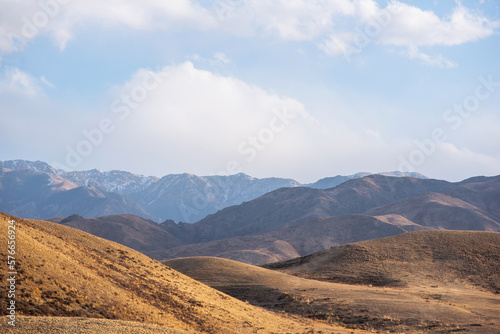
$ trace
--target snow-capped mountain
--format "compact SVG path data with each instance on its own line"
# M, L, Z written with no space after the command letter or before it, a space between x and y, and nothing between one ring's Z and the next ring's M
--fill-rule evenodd
M365 177L372 174L364 172L348 176L339 176L323 179L311 184L301 184L293 179L273 178L255 178L242 173L228 176L198 176L190 174L170 174L161 178L135 174L125 171L104 171L96 169L85 171L76 171L68 172L56 169L44 162L38 161L12 160L0 162L0 170L29 170L34 172L55 175L79 186L90 187L95 187L109 193L116 193L134 202L143 210L153 217L158 217L162 220L171 219L177 222L181 221L190 223L198 221L209 215L227 207L240 204L254 199L274 190L287 187L307 187L325 189L334 187L348 180ZM408 176L422 178L427 178L419 173L388 172L379 174L387 176Z
M146 176L130 173L131 172L112 170L114 171L104 171L96 169L94 169L87 171L82 171L64 172L62 176L71 181L77 184L87 186L93 185L109 192L116 192L125 195L141 191L159 180L157 177L151 176Z
M61 175L64 171L56 169L52 167L48 164L44 162L40 161L15 160L10 160L8 161L0 161L0 171L4 170L23 170L27 169L36 172Z
M26 168L31 164L10 164L3 164L0 170L0 211L15 215L23 218L44 219L60 216L65 216L76 214L88 217L92 217L115 214L132 214L157 221L158 218L151 216L131 200L117 193L104 191L94 186L80 186L54 173L43 172L52 171L42 164L33 164L33 169ZM12 167L21 169L5 168Z
M227 176L208 176L202 177L189 174L179 174L175 175L168 175L151 184L142 190L127 195L147 211L156 216L167 217L176 221L195 222L226 207L243 203L261 196L270 191L285 187L296 187L301 185L297 182L290 179L271 178L259 179L243 174L239 174Z

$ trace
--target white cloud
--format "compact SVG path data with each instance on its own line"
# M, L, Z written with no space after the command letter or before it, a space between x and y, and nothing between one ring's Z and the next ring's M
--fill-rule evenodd
M117 29L123 26L138 30L172 29L182 27L203 30L210 29L227 33L252 36L270 36L289 41L310 41L318 45L320 49L328 55L341 55L360 40L359 33L383 23L381 29L369 35L369 43L409 47L438 46L453 46L475 41L492 35L500 26L500 21L492 21L458 3L448 17L440 17L433 12L396 1L390 2L386 8L380 8L375 0L277 0L273 1L251 0L217 0L208 8L201 6L202 1L188 0L169 1L157 0L140 1L124 0L118 5L112 0L71 1L67 5L59 4L58 0L51 1L55 6L41 6L36 0L26 1L0 0L0 53L20 51L29 40L43 34L49 34L62 51L75 34L76 26L97 26ZM454 66L453 62L439 55L435 56L418 53L408 54L424 63L448 68Z
M16 108L5 107L8 119L19 124L17 128L33 129L39 132L58 132L57 137L39 135L40 141L36 143L41 151L46 150L53 160L65 164L66 146L75 147L83 140L89 140L81 132L92 133L104 118L111 119L115 130L103 136L102 144L97 145L77 168L125 169L142 173L161 176L167 173L188 172L203 175L241 170L227 170L227 163L235 160L242 171L258 177L273 176L291 177L306 182L335 173L347 174L364 170L372 172L395 170L399 167L398 157L403 149L392 133L379 129L368 120L360 121L347 110L316 119L300 101L265 90L234 78L198 69L190 61L179 65L168 66L157 71L141 69L128 81L111 92L118 100L94 120L92 115L83 116L83 111L61 111L57 122L45 116L37 104L31 102L30 115L16 116ZM475 174L498 174L499 158L490 156L496 146L480 151L475 146L453 143L438 146L432 156L428 157L418 171L433 177L460 179ZM12 67L0 80L0 91L9 94L13 91L20 93L36 92L38 80ZM468 139L483 133L497 134L494 118L462 128L470 132ZM276 118L276 112L285 110L296 115L285 123ZM416 149L411 141L405 151ZM61 130L60 124L70 124ZM329 105L334 111L337 106ZM32 123L26 125L26 118Z
M0 93L18 95L27 97L32 98L36 97L42 92L38 84L38 80L37 79L15 67L6 67L3 72L0 76Z
M97 165L104 169L125 168L147 174L160 175L176 172L189 172L203 175L227 171L227 162L236 161L242 171L258 177L280 175L311 181L317 175L329 175L332 170L348 172L369 167L384 170L394 169L389 158L397 153L385 144L380 133L374 129L354 130L339 119L317 120L309 113L304 105L295 99L266 91L237 79L198 69L190 61L176 66L168 66L156 72L140 70L125 84L117 88L114 94L120 101L103 116L111 118L116 129L104 138L103 144L93 151L79 168L90 168ZM161 84L147 93L147 98L128 109L124 99L144 84L144 77L161 77ZM66 145L76 145L77 141L62 144L58 152L64 153ZM130 111L129 115L121 119L125 111ZM64 164L64 156L57 159Z
M417 47L410 46L408 52L410 59L417 59L421 61L424 65L450 69L448 68L453 68L458 66L458 64L452 61L447 59L440 54L436 56L431 56L426 54L419 51Z
M41 76L40 79L40 81L44 83L46 85L52 88L56 87L55 86L43 76Z
M221 52L218 52L214 54L212 58L205 58L198 54L194 54L190 56L186 57L186 60L191 61L198 63L203 63L208 64L212 66L215 66L227 64L231 62L231 61L227 55Z
M380 39L381 43L385 44L405 46L432 46L439 45L450 46L463 44L485 38L493 34L500 25L500 21L490 21L485 17L466 8L459 3L450 16L446 18L439 18L433 11L425 11L418 8L402 3L397 2L389 5L388 8L395 7L390 23L382 32Z
M233 1L229 0L218 0L215 6L215 17L220 21L221 29L234 33L248 35L253 35L261 33L287 40L299 41L304 40L312 40L323 35L333 27L334 23L333 17L341 15L354 15L355 6L352 0L333 0L329 1L319 0L295 0L291 1L283 0L268 1L252 0Z
M377 2L373 0L339 0L335 1L307 0L300 0L288 1L282 0L270 1L248 0L236 1L220 0L218 10L226 14L218 16L224 24L229 24L232 31L251 31L255 33L261 30L269 34L274 35L286 40L309 40L324 39L327 35L330 39L335 38L343 40L342 34L356 32L357 28L363 30L366 24L383 25L379 36L373 37L379 42L384 44L410 46L458 45L484 38L493 34L500 25L500 21L491 21L479 13L474 12L458 3L449 16L441 18L431 11L426 11L414 6L395 1L390 2L385 8L380 8Z
M21 50L31 40L41 35L48 34L53 38L55 43L61 50L65 49L67 43L73 38L75 27L84 25L112 27L126 26L137 30L167 29L180 26L188 26L203 29L215 25L215 20L209 12L196 2L188 0L167 1L157 0L147 0L141 1L123 0L118 4L112 0L61 1L57 0L48 2L32 0L20 1L0 0L0 53L12 52Z
M436 175L438 177L449 180L461 180L469 177L472 175L498 175L500 167L500 155L494 156L484 154L472 151L466 148L460 148L450 143L439 143L438 142L434 159L426 165L426 169L432 170Z
M417 59L425 65L447 68L454 68L457 64L441 55L429 55L421 52L417 49L422 46L455 46L485 38L493 34L500 25L500 21L490 21L485 17L466 8L459 3L449 17L441 18L431 11L425 11L415 7L395 1L390 3L386 8L379 8L376 2L372 0L364 0L356 2L356 16L344 26L338 27L325 39L319 44L319 48L329 55L337 55L341 54L350 56L354 53L360 53L363 48L371 44L401 46L409 48L408 56L412 59Z
M121 113L117 108L116 121L116 132L112 134L106 144L109 151L102 151L103 156L109 155L108 162L113 163L120 158L110 153L118 147L128 147L129 154L138 156L138 163L149 160L153 151L158 158L158 168L164 171L169 169L184 173L186 166L194 166L192 171L201 174L224 169L227 162L236 159L243 165L248 163L249 153L239 154L239 147L251 136L257 136L262 129L269 127L277 112L292 112L303 120L308 117L302 104L291 98L278 96L236 79L217 75L207 71L196 69L192 63L187 62L180 65L165 67L155 74L161 78L161 84L149 93L147 98L134 109L130 109L130 116L120 120ZM129 94L142 84L145 76L152 72L141 70L127 83L118 89L117 97ZM275 133L276 139L282 136L289 138L288 130L281 130L283 124L275 120L281 133ZM275 141L265 144L266 149L272 150ZM123 108L126 104L117 104L118 108ZM292 152L293 146L286 150ZM129 136L136 132L138 136Z
M214 24L214 20L210 16L209 12L196 2L189 0L168 1L156 0L146 0L139 2L131 0L122 0L118 6L114 1L108 0L86 0L88 1L74 2L70 8L70 15L78 19L87 20L98 20L99 24L110 25L122 24L139 30L162 29L186 25L198 28L207 28Z
M223 53L219 52L214 55L214 62L216 63L220 63L224 64L226 63L230 63L230 59Z
M356 41L358 37L355 32L337 32L339 33L334 33L326 40L319 44L319 48L328 55L332 56L339 55L345 55L347 56L353 53L358 53L359 49L356 45Z
M241 12L236 15L236 17L246 16L250 15L257 30L261 29L268 34L277 36L286 40L311 40L323 35L333 27L333 17L340 15L353 15L355 7L352 1L347 0L327 1L320 1L300 0L288 1L284 0L272 1L246 0L240 8Z

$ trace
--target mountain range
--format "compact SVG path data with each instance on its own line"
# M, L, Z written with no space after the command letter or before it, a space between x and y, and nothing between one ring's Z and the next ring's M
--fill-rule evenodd
M458 182L401 176L369 175L348 180L332 188L322 189L298 185L276 189L240 204L224 208L193 223L178 223L167 219L160 224L132 199L117 192L107 191L91 182L81 185L37 162L32 168L9 168L3 165L0 175L0 206L25 214L54 216L48 221L22 219L0 212L1 228L16 224L16 309L20 333L71 333L85 328L86 333L135 333L139 332L170 333L364 333L368 332L447 333L457 332L498 333L500 326L498 315L500 210L500 177L475 177ZM141 182L131 185L133 174L125 174L123 188L137 189ZM6 272L0 272L0 287L7 291ZM0 301L0 314L7 315L6 299ZM7 244L6 233L0 236L0 242ZM7 248L2 248L0 255L7 258ZM8 328L4 316L0 328ZM86 212L87 218L74 212Z
M256 179L243 174L228 176L200 177L188 174L168 175L160 179L116 171L107 172L97 171L63 173L42 162L11 161L2 163L0 177L0 210L30 218L40 216L60 224L76 228L122 244L159 260L193 256L217 256L252 264L262 264L290 259L344 244L390 236L413 231L435 229L489 231L500 231L500 177L475 177L459 182L453 182L424 178L409 177L397 173L393 176L360 173L342 180L338 177L320 180L308 188L288 179ZM178 223L168 219L157 225L159 218L143 208L157 208L176 215L175 206L183 202L184 198L199 202L199 212L209 212L218 205L241 202L221 209L193 223ZM344 181L333 188L321 189L318 186ZM257 197L243 202L243 197Z
M116 193L106 192L94 186L82 187L58 175L26 169L13 170L3 169L0 173L0 210L23 217L32 218L48 218L56 216L66 216L79 213L88 217L115 214L129 213L152 219L156 219L146 212L131 200Z
M252 200L269 192L283 187L297 187L330 188L350 179L364 177L370 173L360 173L350 176L340 176L322 179L315 183L303 185L293 179L271 178L258 179L244 174L224 176L198 176L190 174L172 174L160 178L152 176L143 176L124 171L104 171L95 169L86 171L74 171L68 172L54 168L42 161L12 160L0 162L0 187L5 190L0 198L0 210L28 218L47 218L77 214L86 217L94 217L112 214L136 214L144 218L160 222L168 219L190 223L197 221L224 208ZM61 196L77 199L80 204L72 207L67 204L58 205L57 200ZM425 178L422 174L393 172L383 174L395 176L409 176ZM11 194L20 190L30 193L29 200L25 197L11 198ZM64 195L52 196L63 192ZM38 179L35 185L32 179ZM67 197L66 191L72 191ZM79 187L83 189L72 190ZM95 202L100 202L96 207Z
M436 229L488 231L500 231L500 219L496 203L500 203L500 177L474 178L455 183L440 180L393 177L378 175L371 175L363 178L350 180L334 188L324 190L304 187L284 188L273 191L251 201L224 209L193 224L166 221L158 225L151 221L130 215L110 216L98 218L86 218L75 215L67 218L59 217L51 221L78 228L98 236L118 242L160 260L194 256L217 256L252 264L262 264L290 259L344 244L396 235L414 231ZM149 240L147 246L143 240Z
M185 245L147 253L156 259L169 259L192 256L217 256L252 264L261 264L294 258L339 245L420 230L437 229L487 231L500 231L500 218L497 207L500 202L500 177L474 178L455 183L440 180L390 177L379 175L371 175L363 178L350 180L334 188L324 190L308 188L288 188L276 190L249 202L224 209L194 224L166 224L162 226L169 232L187 244Z

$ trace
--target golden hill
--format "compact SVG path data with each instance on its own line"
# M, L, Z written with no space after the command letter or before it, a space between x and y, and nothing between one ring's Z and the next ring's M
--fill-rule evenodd
M20 317L15 332L23 333L23 328L36 328L37 324L48 323L47 329L35 332L46 333L60 332L49 328L77 328L81 317L131 321L164 326L169 328L198 333L306 333L316 325L326 333L333 333L333 328L309 321L282 316L255 307L225 295L131 249L72 228L44 221L19 219L0 212L0 243L2 247L0 253L3 259L7 259L7 225L9 219L14 219L16 227L17 292L16 299L17 315L38 317ZM0 275L2 291L6 291L6 270L1 270ZM6 315L7 298L1 298L0 313ZM44 316L74 317L60 322ZM100 322L103 328L113 327L109 322ZM115 326L127 326L118 321ZM1 325L5 330L6 323L2 320Z
M165 261L167 265L189 276L243 301L278 312L285 312L359 330L404 333L451 333L458 332L481 333L500 333L500 317L498 310L500 295L486 290L487 285L480 285L476 282L489 282L499 277L497 269L500 263L496 255L489 256L485 251L489 247L494 255L500 244L497 233L477 232L468 233L441 231L422 231L339 247L308 256L273 265L284 272L262 268L222 258L202 257L183 258ZM328 252L335 249L361 247L360 245L371 245L370 252L352 252L337 261ZM346 283L336 283L303 278L308 277L327 279L322 273L334 274L350 276L351 280L339 280ZM404 258L409 254L401 253L398 248L413 248L419 241L422 245L411 252L406 268L397 264L396 257ZM458 266L457 258L459 249L470 264ZM435 267L431 264L436 261L449 261L449 267ZM478 275L475 285L471 284L467 273ZM361 282L355 279L358 275L367 281ZM377 257L361 255L377 253ZM470 244L462 248L459 243ZM410 272L412 264L415 268Z
M266 267L302 277L341 283L370 284L381 286L412 286L420 284L425 280L428 284L471 285L497 293L500 293L500 233L494 232L430 230L407 233L390 237L360 242L331 248L321 252L283 262L266 265Z

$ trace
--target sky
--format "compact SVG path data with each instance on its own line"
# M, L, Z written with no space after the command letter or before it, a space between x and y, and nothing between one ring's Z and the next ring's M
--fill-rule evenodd
M500 4L497 0L426 1L324 0L143 0L58 0L22 1L0 0L0 160L22 159L43 161L64 170L115 169L160 177L167 174L226 175L242 172L255 177L284 177L307 183L329 176L353 174L357 172L416 171L433 178L457 181L474 175L500 175Z

